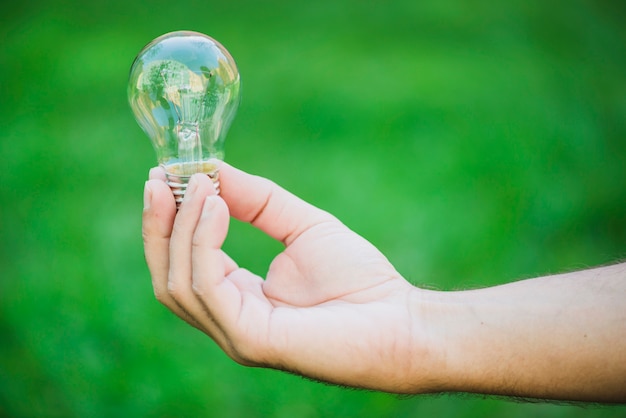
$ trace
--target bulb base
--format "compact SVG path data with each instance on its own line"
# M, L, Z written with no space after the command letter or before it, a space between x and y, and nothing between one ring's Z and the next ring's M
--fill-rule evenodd
M190 163L178 163L164 166L168 186L170 187L175 198L177 210L183 201L189 180L193 174L200 173L206 174L213 182L217 194L220 194L219 165L217 162L209 161L210 162Z

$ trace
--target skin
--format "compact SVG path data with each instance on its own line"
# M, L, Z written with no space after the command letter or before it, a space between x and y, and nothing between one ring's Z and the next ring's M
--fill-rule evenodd
M160 168L152 169L145 189L143 219L144 248L156 298L177 315L212 338L232 359L244 365L274 368L341 385L398 393L422 393L455 391L546 399L626 403L626 264L528 280L477 290L446 293L422 289L407 282L377 249L330 214L307 203L268 180L223 164L220 171L221 193L218 197L208 176L194 174L179 212ZM284 250L274 259L265 279L238 266L221 248L227 234L230 216L251 224L284 244Z

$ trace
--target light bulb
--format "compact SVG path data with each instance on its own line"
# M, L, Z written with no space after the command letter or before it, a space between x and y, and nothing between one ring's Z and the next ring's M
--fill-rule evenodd
M128 98L136 120L151 140L160 166L164 168L168 183L174 194L178 207L183 199L189 178L196 173L205 173L212 179L219 194L219 166L224 157L224 143L226 134L238 107L240 95L240 78L235 62L229 53L220 43L201 33L186 31L179 31L162 35L151 42L140 51L131 66L128 88Z

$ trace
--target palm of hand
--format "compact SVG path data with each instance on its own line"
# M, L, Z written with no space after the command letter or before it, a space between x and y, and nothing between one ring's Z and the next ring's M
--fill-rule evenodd
M340 223L330 221L318 224L303 232L281 253L273 261L263 286L264 295L276 306L309 307L336 300L347 300L362 291L370 289L394 279L404 281L389 262L375 247Z
M346 380L339 382L362 386L358 376L361 365L370 362L363 359L373 356L378 358L399 357L397 352L409 346L411 338L407 315L407 297L412 286L401 277L382 254L367 241L338 222L324 222L303 232L274 259L265 281L257 277L253 281L246 270L234 271L230 276L240 290L239 329L244 333L232 336L237 357L245 364L264 364L318 377L323 380L332 380L329 376L341 369ZM315 351L315 356L308 357L300 354L311 350ZM355 345L347 357L345 347ZM381 330L390 333L392 337L380 335ZM389 343L398 350L389 349Z

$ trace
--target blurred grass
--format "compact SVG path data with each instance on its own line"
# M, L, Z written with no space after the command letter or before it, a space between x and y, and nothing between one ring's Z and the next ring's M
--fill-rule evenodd
M237 60L243 81L243 101L227 141L227 161L248 171L270 177L297 194L330 211L378 246L407 278L421 285L449 289L496 284L519 278L612 262L624 257L626 234L626 48L625 7L621 1L510 1L505 3L448 1L228 2L85 2L53 0L3 4L0 43L2 138L0 292L0 416L22 417L199 416L237 417L408 416L623 416L626 410L516 404L500 400L441 396L405 399L320 385L277 372L242 368L226 358L207 338L176 319L154 300L140 245L141 188L154 159L151 146L134 121L126 102L126 77L135 54L151 39L173 29L201 30L221 41ZM243 265L262 275L279 246L245 225L235 222L227 242L227 251Z

